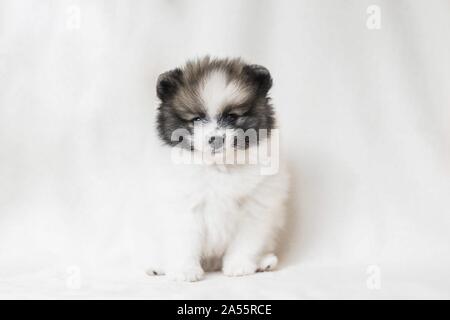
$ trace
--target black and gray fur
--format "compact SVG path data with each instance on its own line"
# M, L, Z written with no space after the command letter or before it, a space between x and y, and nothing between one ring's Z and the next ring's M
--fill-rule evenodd
M172 141L172 132L177 129L185 129L192 134L194 121L199 120L207 121L210 116L202 104L199 94L199 89L203 81L211 72L220 71L226 74L227 81L238 81L249 93L245 101L237 105L230 105L224 106L219 115L214 115L219 125L225 128L246 130L253 129L257 132L261 129L267 129L269 133L275 127L275 117L273 108L270 102L269 91L272 86L272 79L268 70L263 66L247 64L240 59L213 59L207 57L192 61L188 61L184 67L171 70L160 75L157 81L157 95L160 100L157 117L157 128L159 136L165 144L172 146L178 145L180 141ZM245 144L246 149L249 144Z

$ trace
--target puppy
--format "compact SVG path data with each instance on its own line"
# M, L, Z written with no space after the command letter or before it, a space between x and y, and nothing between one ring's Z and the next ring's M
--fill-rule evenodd
M278 133L275 127L275 113L268 94L272 84L271 75L265 67L247 64L240 59L213 59L206 57L188 62L185 66L161 74L157 81L157 93L160 103L157 113L157 130L165 151L170 150L167 160L170 170L161 181L161 190L165 185L164 200L164 259L162 266L149 269L148 274L155 275L164 274L175 280L196 281L203 277L204 271L221 269L226 276L241 276L274 269L278 261L275 251L277 237L283 225L285 213L285 203L288 193L288 177L278 153Z

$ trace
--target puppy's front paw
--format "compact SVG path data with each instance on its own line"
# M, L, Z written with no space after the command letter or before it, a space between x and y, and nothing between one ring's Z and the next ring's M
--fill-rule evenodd
M224 264L223 269L223 273L227 276L243 276L252 274L256 273L257 267L256 263L253 262L249 260L241 259L236 259L238 260L229 261L225 261Z
M193 282L201 280L204 276L204 272L202 268L200 266L196 267L191 267L179 270L175 270L167 272L167 277L172 280L177 281L182 281Z
M271 253L262 257L259 265L258 272L271 271L275 269L278 263L278 259L277 256L272 253Z

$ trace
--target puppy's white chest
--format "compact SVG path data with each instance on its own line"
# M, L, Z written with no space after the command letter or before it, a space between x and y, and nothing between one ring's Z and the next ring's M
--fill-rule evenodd
M240 203L247 195L249 188L248 184L250 181L241 175L235 175L224 172L217 172L213 171L208 174L202 182L204 183L197 191L198 198L197 199L198 203L195 207L194 214L198 215L198 220L201 226L204 239L203 244L203 254L206 256L221 256L225 251L230 241L232 240L237 228L239 221L243 216L241 210Z
M203 236L203 254L206 256L221 256L225 251L232 238L237 226L239 214L239 207L235 204L225 200L226 199L209 199L198 213L201 217L200 220Z

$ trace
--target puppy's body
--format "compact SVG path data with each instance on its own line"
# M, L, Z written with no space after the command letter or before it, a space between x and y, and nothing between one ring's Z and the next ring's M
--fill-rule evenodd
M166 150L169 162L169 152L175 148L185 154L209 155L209 163L166 164L171 173L169 178L162 183L160 190L166 204L164 218L165 222L165 258L162 268L151 269L151 274L164 273L174 279L192 281L199 280L206 269L221 268L226 275L240 276L274 268L278 260L274 254L277 236L284 221L284 205L287 195L288 178L282 162L275 174L262 174L264 165L247 163L239 164L220 161L229 151L244 154L257 150L262 143L271 143L274 138L270 133L267 137L257 136L257 141L240 143L228 136L242 128L272 130L274 126L273 110L266 95L271 85L270 73L258 66L249 66L238 60L211 60L207 58L190 64L183 70L177 69L170 75L165 74L158 80L158 95L162 102L158 113L158 128L161 139L169 146ZM171 132L180 128L185 129L184 143L172 140ZM211 137L223 137L223 142L211 141Z

